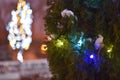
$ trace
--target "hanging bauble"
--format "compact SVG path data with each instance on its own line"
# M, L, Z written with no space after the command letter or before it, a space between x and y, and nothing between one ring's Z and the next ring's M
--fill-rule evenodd
M66 17L74 16L74 14L71 10L65 9L61 12L61 16L64 17L65 17L68 16Z

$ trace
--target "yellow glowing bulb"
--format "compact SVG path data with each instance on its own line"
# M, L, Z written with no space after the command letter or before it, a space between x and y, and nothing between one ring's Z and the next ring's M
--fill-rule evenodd
M42 44L41 47L42 52L43 51L47 51L47 49L48 49L46 44Z
M21 5L22 4L18 3L17 8L17 10L20 10L21 9Z
M22 6L25 6L26 4L26 2L24 0L22 3Z
M63 46L63 42L61 40L57 40L57 42L56 46L59 47Z
M109 54L112 50L113 49L108 49L107 51Z
M11 46L15 44L16 44L16 40L11 40L9 44L11 45L9 46Z
M27 50L29 49L29 46L25 46L24 49Z
M111 45L110 48L109 47L107 51L108 53L112 52L113 45Z

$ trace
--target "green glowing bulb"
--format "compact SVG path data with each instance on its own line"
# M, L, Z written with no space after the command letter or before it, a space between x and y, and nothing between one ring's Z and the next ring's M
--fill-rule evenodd
M63 42L62 41L58 39L56 45L58 47L59 47L63 46Z

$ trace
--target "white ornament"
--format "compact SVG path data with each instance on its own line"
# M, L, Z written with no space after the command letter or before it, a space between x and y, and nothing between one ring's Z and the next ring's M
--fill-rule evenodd
M103 36L99 34L97 39L96 40L94 45L95 45L96 50L100 49L98 48L103 48L104 47L103 40Z
M67 17L74 16L74 14L71 10L65 9L61 12L61 15L62 17L69 16Z

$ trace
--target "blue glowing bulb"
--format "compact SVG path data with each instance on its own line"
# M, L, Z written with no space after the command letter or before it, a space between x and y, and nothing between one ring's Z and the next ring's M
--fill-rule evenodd
M91 56L90 54L90 58L93 59L94 57L93 53Z

